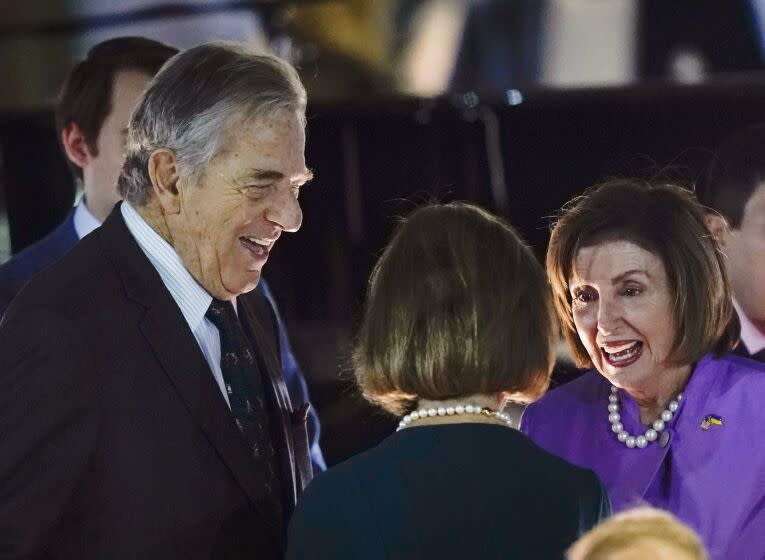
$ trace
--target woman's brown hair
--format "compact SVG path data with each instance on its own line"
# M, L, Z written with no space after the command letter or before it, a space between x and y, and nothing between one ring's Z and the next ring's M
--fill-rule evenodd
M365 396L395 414L401 414L412 408L418 398L437 400L478 393L514 392L529 401L539 397L547 388L553 363L557 328L543 269L531 251L508 224L478 207L465 203L427 205L416 210L401 223L379 260L370 279L365 313L354 354L354 363L357 382Z
M692 364L709 351L719 355L730 351L738 341L739 323L732 305L731 291L725 268L724 256L705 224L705 209L690 191L674 184L648 183L633 179L615 179L592 187L564 207L561 216L553 228L546 259L547 275L553 291L554 304L575 361L581 367L592 367L592 363L574 325L569 284L574 260L580 249L615 240L629 241L658 256L663 264L674 296L673 325L675 336L669 359L671 363L679 365Z

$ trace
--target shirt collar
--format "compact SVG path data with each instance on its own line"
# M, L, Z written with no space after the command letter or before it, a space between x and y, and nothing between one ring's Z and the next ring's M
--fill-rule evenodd
M99 227L100 227L101 223L90 211L87 207L84 196L77 205L75 209L73 218L75 231L79 239L81 239Z
M203 320L213 298L194 278L187 269L172 246L166 241L145 221L127 201L123 201L120 210L127 227L145 254L159 274L164 284L179 307L193 333Z
M742 310L738 303L734 298L733 303L738 315L741 326L741 340L750 355L756 354L765 348L765 336L751 321Z

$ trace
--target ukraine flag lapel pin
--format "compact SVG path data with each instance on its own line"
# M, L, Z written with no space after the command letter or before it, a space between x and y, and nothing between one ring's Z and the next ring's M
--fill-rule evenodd
M711 414L705 416L701 422L700 426L704 431L708 430L712 426L723 426L723 420L721 416Z

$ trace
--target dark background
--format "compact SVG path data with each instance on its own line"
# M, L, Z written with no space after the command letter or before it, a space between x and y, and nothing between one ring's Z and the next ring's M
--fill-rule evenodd
M184 47L215 38L261 41L282 54L293 55L310 95L307 159L317 178L303 192L304 224L299 234L284 236L265 269L322 420L324 449L329 465L370 446L392 430L395 420L364 403L353 388L349 357L371 267L400 215L426 200L470 200L509 218L542 258L546 247L551 220L562 204L594 183L610 176L662 177L692 186L703 174L713 150L724 136L747 124L765 121L765 15L749 0L623 0L634 7L632 60L626 62L628 79L585 89L542 88L548 8L566 0L465 0L465 18L450 80L441 95L427 99L403 97L397 87L402 57L424 7L439 0L32 0L0 0L0 239L0 259L6 251L2 217L7 217L11 249L14 253L48 233L71 211L76 189L55 138L51 108L56 91L71 66L94 43L117 35L141 34ZM571 55L578 68L592 69L599 53L584 49ZM373 63L368 46L387 41L387 66ZM598 21L597 0L578 4L605 27L622 29L612 21ZM342 32L357 40L344 50L331 40Z
M361 313L368 274L399 216L423 201L467 199L507 216L542 257L546 246L551 218L565 201L601 179L617 175L667 178L691 185L701 177L715 147L725 135L749 123L765 121L765 83L750 79L694 86L660 84L571 91L525 90L521 104L511 106L501 99L454 95L429 100L397 99L312 105L309 112L307 160L317 177L301 196L305 217L301 232L283 237L267 265L265 274L275 294L322 420L324 449L330 465L373 444L391 430L395 420L367 406L353 390L348 359L354 329ZM59 223L70 210L74 187L56 141L48 111L0 115L0 182L4 189L14 252L37 239ZM505 175L501 194L491 189L492 177ZM492 148L500 154L500 161L489 161Z

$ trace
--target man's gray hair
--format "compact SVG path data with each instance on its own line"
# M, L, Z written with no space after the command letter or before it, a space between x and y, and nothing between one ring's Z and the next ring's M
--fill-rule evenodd
M223 148L224 134L231 118L266 118L283 111L294 112L304 126L305 122L306 92L295 70L289 63L274 56L249 52L242 47L232 43L209 43L181 52L169 60L152 81L132 114L129 125L126 158L118 182L118 189L121 196L132 204L142 207L150 198L153 190L148 171L149 156L157 149L169 149L175 154L180 177L193 182L199 180L212 160Z

